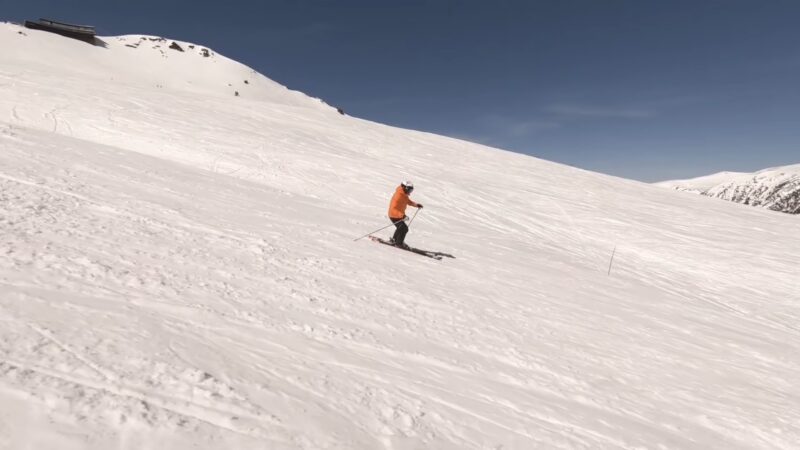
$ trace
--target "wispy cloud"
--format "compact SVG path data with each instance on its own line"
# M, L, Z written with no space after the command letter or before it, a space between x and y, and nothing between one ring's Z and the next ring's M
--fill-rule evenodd
M623 108L587 105L555 104L544 108L545 112L559 116L570 118L584 117L597 118L643 119L652 117L656 115L656 111L645 109Z
M462 130L442 133L454 138L489 146L504 148L513 140L528 137L542 132L560 127L560 123L554 121L535 119L522 120L515 118L510 118L499 115L493 114L478 119L471 131Z
M491 115L485 117L482 121L484 125L502 134L512 137L522 137L529 136L544 131L557 128L561 126L559 122L552 120L545 120L538 118L510 118L497 115Z
M543 131L561 127L560 123L553 121L531 120L519 121L506 124L507 133L515 137L522 137L531 135Z
M556 103L540 108L541 113L531 117L515 117L499 114L488 114L478 119L473 134L466 135L462 133L456 137L488 145L495 145L506 142L512 142L561 128L577 126L580 119L593 118L599 119L606 118L612 118L630 120L638 120L650 118L657 115L657 108L634 108L591 105L576 103Z
M445 131L441 133L452 138L475 143L488 146L497 146L499 142L495 139L490 137L471 134L456 131L450 132Z
M271 27L262 27L248 31L245 35L248 39L254 39L262 45L266 45L276 47L280 47L293 44L300 42L309 42L329 40L335 34L341 30L330 23L318 21L306 23L298 26L291 25Z

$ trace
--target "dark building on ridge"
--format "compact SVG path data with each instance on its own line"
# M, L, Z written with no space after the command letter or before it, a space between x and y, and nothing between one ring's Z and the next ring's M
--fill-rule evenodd
M41 30L80 40L91 44L95 44L95 28L91 26L69 24L46 19L40 19L36 22L30 21L25 21L25 27L30 29Z

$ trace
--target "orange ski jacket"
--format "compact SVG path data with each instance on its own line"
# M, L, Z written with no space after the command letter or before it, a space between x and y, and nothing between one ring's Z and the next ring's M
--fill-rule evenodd
M411 200L409 196L405 192L402 186L398 186L391 200L388 215L392 219L401 219L405 217L405 212L408 205L415 207L419 207L417 203Z

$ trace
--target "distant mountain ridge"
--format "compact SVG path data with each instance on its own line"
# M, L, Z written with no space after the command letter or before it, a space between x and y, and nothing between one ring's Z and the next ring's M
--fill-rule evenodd
M686 180L679 180L662 182L657 185L681 191L693 192L712 197L765 208L791 214L800 214L800 164L767 169L753 173L722 172L717 174Z

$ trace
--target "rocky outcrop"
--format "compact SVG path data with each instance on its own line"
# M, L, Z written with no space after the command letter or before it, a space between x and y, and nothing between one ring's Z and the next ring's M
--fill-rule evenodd
M729 179L723 176L718 179L718 183L710 186L706 183L688 180L660 183L661 185L682 191L693 192L712 197L765 208L792 214L800 214L800 165L784 167L764 170L753 174L731 174ZM706 180L711 177L702 177Z
M750 205L763 207L792 214L800 214L800 174L782 174L756 175L746 182L731 182L716 186L703 193L705 195Z

